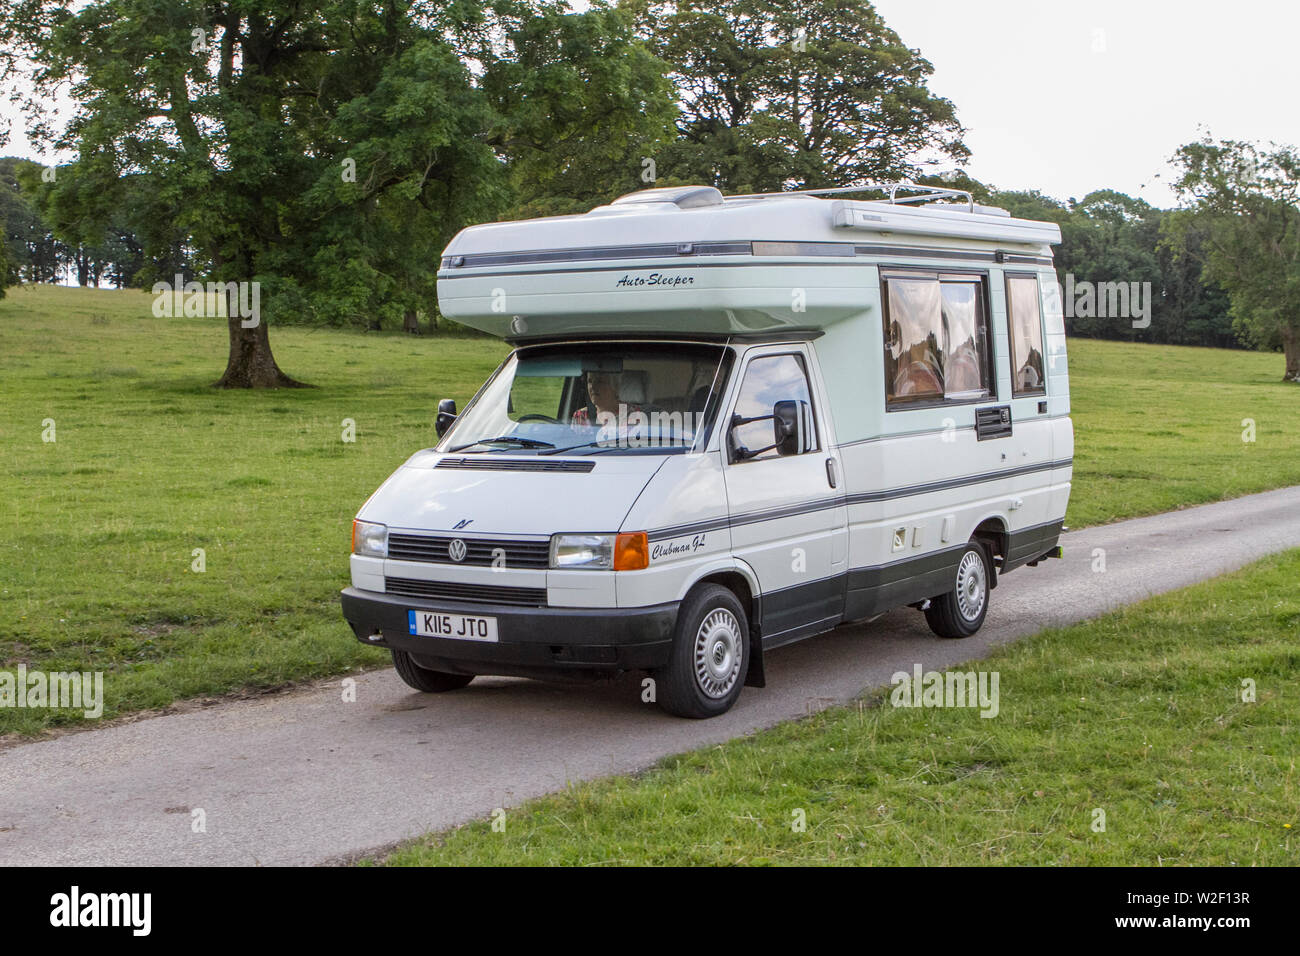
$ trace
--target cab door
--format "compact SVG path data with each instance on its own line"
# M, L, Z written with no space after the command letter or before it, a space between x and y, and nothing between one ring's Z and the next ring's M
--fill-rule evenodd
M723 425L723 451L733 553L753 569L761 588L760 619L765 646L769 647L824 630L838 622L843 613L847 564L847 513L840 462L832 447L827 418L806 345L764 347L749 352L740 371L739 386Z

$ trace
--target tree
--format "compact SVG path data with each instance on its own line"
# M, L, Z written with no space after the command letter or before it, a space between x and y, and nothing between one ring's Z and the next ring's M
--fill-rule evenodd
M1267 147L1240 141L1215 141L1208 137L1180 148L1172 160L1180 174L1174 186L1186 206L1168 215L1166 236L1177 253L1184 253L1193 237L1199 240L1204 256L1204 277L1222 286L1229 296L1234 328L1254 346L1284 351L1286 382L1300 383L1300 154L1293 147L1272 145Z
M1204 233L1200 228L1192 227L1185 230L1178 251L1162 238L1156 250L1163 278L1164 297L1169 304L1163 337L1155 340L1174 344L1197 345L1219 348L1242 348L1243 344L1233 329L1230 298L1219 285L1205 279ZM1169 212L1161 213L1160 230L1162 237L1166 230L1165 223Z
M568 13L562 5L501 7L500 25L504 41L500 54L490 57L482 82L498 117L489 142L506 157L514 197L510 218L585 212L596 204L655 182L646 159L653 159L675 136L676 107L667 64L657 59L635 35L630 14L598 4L582 14Z
M3 225L11 269L15 271L15 281L36 282L57 282L70 259L68 247L58 239L42 214L33 184L40 182L44 167L31 161L12 157L0 158L0 221Z
M94 182L90 177L79 177L76 163L55 168L53 182L42 175L48 170L38 164L18 159L11 174L23 208L16 214L30 222L26 230L31 237L24 260L33 266L50 259L49 275L32 281L56 281L69 266L79 285L100 285L106 281L120 289L133 285L147 287L157 278L172 280L177 273L192 273L183 254L177 253L182 237L173 230L171 243L165 245L157 260L147 259L141 235L165 231L165 224L142 217L140 211L149 207L141 191L143 183L129 178L121 191L120 206L87 218L83 215L88 199L79 188ZM0 182L5 179L4 165L10 160L0 160ZM53 252L43 252L42 246L49 246Z
M1151 283L1151 327L1136 330L1130 321L1117 321L1115 316L1071 315L1071 303L1066 302L1066 324L1069 335L1217 347L1239 346L1229 320L1227 299L1216 285L1203 281L1197 243L1189 247L1185 256L1175 259L1158 239L1167 213L1141 200L1113 190L1099 190L1080 199L1062 202L1035 191L996 191L989 200L1019 218L1055 222L1061 227L1062 241L1054 250L1054 263L1063 286L1071 275L1075 282L1106 283Z
M0 241L0 298L5 297L5 288L16 283L16 271L8 256L7 243Z
M1062 265L1078 279L1100 285L1118 283L1126 287L1150 290L1151 324L1145 329L1134 329L1131 315L1114 316L1101 308L1102 295L1098 291L1097 316L1076 315L1071 321L1071 330L1076 334L1108 338L1157 340L1166 322L1163 296L1163 279L1155 252L1158 241L1159 212L1144 201L1113 190L1098 190L1073 203L1062 237L1069 236L1070 245Z
M929 162L964 162L968 155L953 104L926 88L932 65L904 44L866 0L627 0L652 51L671 64L681 103L680 140L665 152L660 168L675 181L699 181L732 191L775 191L783 188L846 185L914 176Z
M914 181L918 184L969 192L976 204L990 205L995 203L995 191L992 187L973 178L966 171L953 169L938 173L929 173L915 177Z
M32 83L37 95L68 83L79 108L56 145L77 152L75 174L59 179L52 195L85 227L106 227L130 180L144 184L141 214L160 228L144 238L153 254L178 230L193 248L196 267L215 282L257 283L267 316L305 307L329 314L369 309L398 283L384 268L379 242L393 242L403 208L418 198L424 208L441 214L444 233L481 210L499 164L481 137L487 118L483 99L447 38L483 19L470 4L439 5L425 0L326 0L312 4L280 0L0 0L0 43L37 64ZM264 315L251 322L230 310L228 363L218 387L269 387L298 385L280 370L272 354Z
M13 161L8 158L0 159L0 298L4 297L6 288L18 282L18 264L10 249L11 245L16 246L18 241L9 222L10 212L17 207L19 199L16 193L16 182L12 187L2 171L5 164ZM4 142L4 137L0 133L0 142Z

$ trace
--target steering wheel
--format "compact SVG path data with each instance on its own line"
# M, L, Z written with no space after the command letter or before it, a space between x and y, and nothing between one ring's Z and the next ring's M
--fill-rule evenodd
M516 422L523 423L533 421L540 421L551 424L559 424L558 419L543 414L535 413L531 413L520 416Z

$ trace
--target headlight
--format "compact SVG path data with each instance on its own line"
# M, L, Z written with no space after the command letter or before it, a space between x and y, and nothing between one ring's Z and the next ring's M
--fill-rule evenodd
M387 538L388 528L383 524L358 520L354 520L352 534L352 554L380 557L387 557Z
M646 532L611 534L559 534L552 537L551 544L550 567L558 569L583 569L624 571L648 568L648 548Z
M613 570L614 534L557 534L551 538L550 564L552 568L563 569L571 569L578 568L600 570Z

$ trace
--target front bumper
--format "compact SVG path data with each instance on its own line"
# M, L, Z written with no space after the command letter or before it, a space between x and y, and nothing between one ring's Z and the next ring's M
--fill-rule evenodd
M410 652L427 668L451 673L516 676L552 676L558 674L604 673L658 668L668 662L679 603L635 608L548 608L441 602L348 588L341 592L343 616L363 644ZM408 616L410 609L496 617L498 638L496 643L418 636L409 633Z

